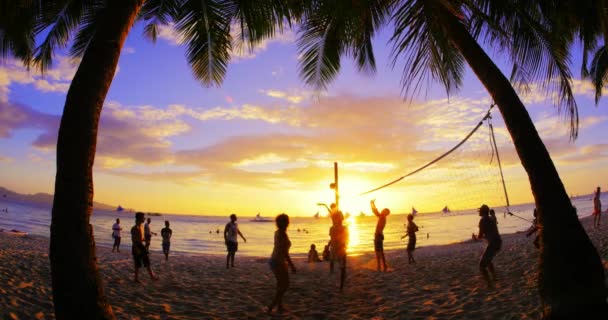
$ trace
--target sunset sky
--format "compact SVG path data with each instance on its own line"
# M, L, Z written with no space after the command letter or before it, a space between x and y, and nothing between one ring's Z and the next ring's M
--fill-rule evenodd
M206 88L194 79L184 56L184 49L170 28L164 29L157 44L153 44L143 38L141 24L132 30L124 47L119 66L102 113L95 166L95 201L146 211L192 214L225 215L234 212L244 216L252 216L259 212L270 217L280 212L308 216L318 211L317 202L332 202L333 161L339 162L343 209L352 213L369 212L369 200L376 197L379 207L389 207L395 212L408 212L413 205L420 211L439 211L446 204L454 209L477 206L483 202L499 206L503 200L498 169L489 149L489 131L485 125L454 157L388 188L367 196L355 196L418 168L455 145L480 121L492 101L474 76L468 71L462 90L448 97L440 84L431 84L415 97L402 97L401 64L391 67L389 33L382 32L375 41L378 72L374 75L359 74L351 61L345 59L340 77L325 92L315 92L299 79L296 32L286 32L251 52L235 52L222 87ZM55 169L55 147L59 122L69 84L77 67L66 56L57 55L54 69L42 76L9 59L0 66L0 185L21 193L53 192ZM522 96L570 194L589 194L597 186L608 188L607 152L608 110L605 97L596 108L593 99L593 89L589 83L578 80L574 83L580 116L579 138L573 142L568 137L568 122L557 113L550 97L533 83L530 93ZM494 109L492 116L511 203L532 201L529 184L498 111ZM573 72L579 80L580 56L573 58ZM510 70L497 54L492 53L507 75Z

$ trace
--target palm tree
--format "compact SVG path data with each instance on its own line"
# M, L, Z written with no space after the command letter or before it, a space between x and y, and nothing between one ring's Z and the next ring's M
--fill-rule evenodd
M55 314L58 319L114 319L111 307L104 294L98 271L92 227L89 222L94 194L93 173L98 125L105 98L113 79L123 44L131 28L138 19L146 22L145 34L155 40L157 25L174 23L187 48L186 56L196 78L206 85L219 85L224 77L232 46L231 25L241 26L238 39L251 46L272 35L286 21L290 21L289 12L282 1L272 0L248 1L230 0L72 0L20 1L0 0L0 53L4 59L10 54L44 71L52 65L53 52L68 45L71 35L75 34L71 50L71 55L82 59L69 88L60 125L57 146L57 168L51 226L50 256ZM44 31L48 34L37 47L33 39Z
M321 88L326 86L340 70L340 56L353 56L362 70L373 70L375 65L371 45L371 37L390 15L394 29L392 40L394 60L405 58L403 84L406 92L419 90L421 81L428 77L438 80L444 85L448 94L460 86L465 62L470 66L499 108L523 166L527 172L542 226L541 233L542 245L539 272L539 292L544 305L543 316L548 319L581 317L586 318L608 317L607 292L604 282L604 271L598 254L581 225L557 171L527 111L510 82L475 40L481 36L507 50L514 62L514 76L518 79L548 79L547 88L558 91L560 99L558 106L569 114L571 122L571 136L576 138L578 121L577 107L570 86L567 44L571 42L571 33L558 33L560 26L545 15L552 10L559 11L554 1L511 0L507 1L474 0L464 1L429 0L373 1L333 1L312 1L303 18L302 30L298 39L302 55L301 74L306 82Z

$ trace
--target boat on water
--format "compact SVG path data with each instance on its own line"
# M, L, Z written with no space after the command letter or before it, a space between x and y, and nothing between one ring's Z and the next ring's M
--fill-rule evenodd
M119 204L116 210L117 212L121 212L124 211L124 208L120 205Z
M412 209L411 214L414 216L416 216L418 212L413 206Z
M315 219L319 219L319 211L317 211L317 213L313 216Z
M272 222L273 220L273 219L262 217L260 213L258 213L254 218L254 219L249 220L252 222Z
M447 207L449 206L445 206L442 210L442 213L446 214L451 212L451 210Z

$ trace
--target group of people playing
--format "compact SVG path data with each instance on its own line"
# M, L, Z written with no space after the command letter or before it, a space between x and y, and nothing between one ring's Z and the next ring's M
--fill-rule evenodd
M151 218L148 218L144 226L145 216L144 212L137 212L135 215L135 225L131 228L132 254L134 262L134 281L139 283L139 270L142 266L146 268L151 278L157 281L158 277L154 273L151 268L149 256L149 250L152 238L152 236L156 236L158 234L151 231ZM165 256L165 260L168 261L172 234L169 221L165 221L165 228L161 229L162 245L162 249ZM112 227L112 235L114 242L112 252L120 252L121 236L121 232L123 229L120 225L120 220L118 217Z
M296 268L290 257L289 252L291 245L287 232L290 221L287 214L281 213L275 219L276 227L273 250L269 262L270 267L277 281L274 299L268 306L267 310L270 314L276 307L279 312L283 310L283 297L289 287L289 270L296 274ZM324 260L330 260L329 269L332 274L336 263L340 270L340 280L339 289L343 289L346 277L347 249L349 236L347 227L343 224L344 216L334 203L328 209L332 222L329 232L329 242L324 251L323 256ZM493 211L485 204L479 208L480 221L478 234L473 237L477 239L486 239L488 244L479 263L480 270L489 287L492 286L496 276L492 260L501 248L502 241L499 235L495 216L489 214ZM154 280L158 279L150 267L149 250L152 237L157 234L151 231L151 219L144 225L145 217L143 212L136 212L135 217L135 225L131 228L132 254L134 262L134 281L139 282L139 270L142 266L146 268L150 276ZM374 199L370 203L372 212L378 219L374 235L374 249L376 257L378 271L388 271L388 266L384 253L384 231L390 211L387 207L378 211ZM234 260L238 247L238 236L247 241L239 229L236 215L232 214L224 230L224 239L227 250L226 265L227 269L234 267ZM406 232L402 239L409 237L407 247L408 263L416 263L413 254L416 244L416 233L420 229L414 222L414 215L408 214ZM172 231L169 227L169 221L165 221L165 227L161 230L163 254L168 261ZM120 219L116 219L116 223L112 227L114 240L113 251L120 251L121 230ZM309 255L309 262L321 261L313 243Z

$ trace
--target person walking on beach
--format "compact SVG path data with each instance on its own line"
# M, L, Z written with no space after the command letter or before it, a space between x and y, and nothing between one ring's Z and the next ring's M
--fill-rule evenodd
M330 238L330 251L331 255L330 266L330 273L333 273L334 267L334 263L337 261L340 266L340 290L344 289L343 288L346 276L346 262L347 254L346 250L348 241L348 229L343 224L344 217L341 211L337 211L331 216L332 220L332 225L329 232Z
M384 238L383 231L386 225L387 217L390 213L390 209L384 208L380 213L375 204L375 199L370 201L371 209L374 214L378 219L375 231L374 238L374 248L376 256L377 264L377 270L380 271L381 267L380 263L382 262L384 272L386 272L388 268L385 257L383 249L383 244Z
M134 281L139 283L139 277L138 279L139 270L142 266L146 268L150 276L153 280L157 280L158 278L153 272L151 268L150 263L148 251L144 243L144 236L143 223L145 219L143 212L137 212L135 215L135 220L136 224L131 228L132 250L132 254L134 262Z
M277 229L274 236L274 246L269 263L277 281L276 292L274 299L268 307L267 313L271 313L274 307L278 307L278 312L284 312L282 300L285 293L289 287L289 277L288 266L295 275L296 269L289 255L289 251L291 246L291 242L286 232L287 228L289 225L289 218L287 214L282 213L275 218Z
M598 186L594 194L593 201L594 208L593 212L594 220L594 224L595 228L600 226L601 214L601 203L600 199L601 191L599 186Z
M169 221L165 221L165 226L166 227L161 230L162 244L162 248L165 256L167 262L170 248L170 242L172 235L172 231L169 227L170 225Z
M245 243L246 239L241 233L236 222L238 217L234 214L230 214L230 222L227 223L225 227L224 234L225 243L227 247L228 255L227 253L226 268L229 269L230 267L234 267L234 262L235 254L238 249L238 244L237 235L241 237Z
M121 231L122 229L120 225L120 220L118 217L115 224L113 224L112 229L112 236L114 240L114 242L112 252L116 251L120 253L120 249L119 249L121 241Z
M419 229L413 221L414 217L412 214L408 214L407 219L408 221L406 229L406 234L400 238L403 239L406 237L409 237L408 244L406 249L408 257L408 264L415 264L416 262L414 258L413 253L415 249L417 237L416 239L416 233Z
M496 275L494 266L492 262L493 258L500 250L502 245L502 241L498 231L497 225L489 218L489 214L490 208L484 204L479 209L479 214L481 217L479 224L479 233L476 238L480 239L485 238L488 243L479 263L480 272L489 286L487 287L493 287L493 284L496 280Z
M156 236L157 234L151 231L150 223L151 225L151 219L149 218L148 217L147 222L144 227L145 243L146 248L148 251L151 243L151 241L152 235Z

